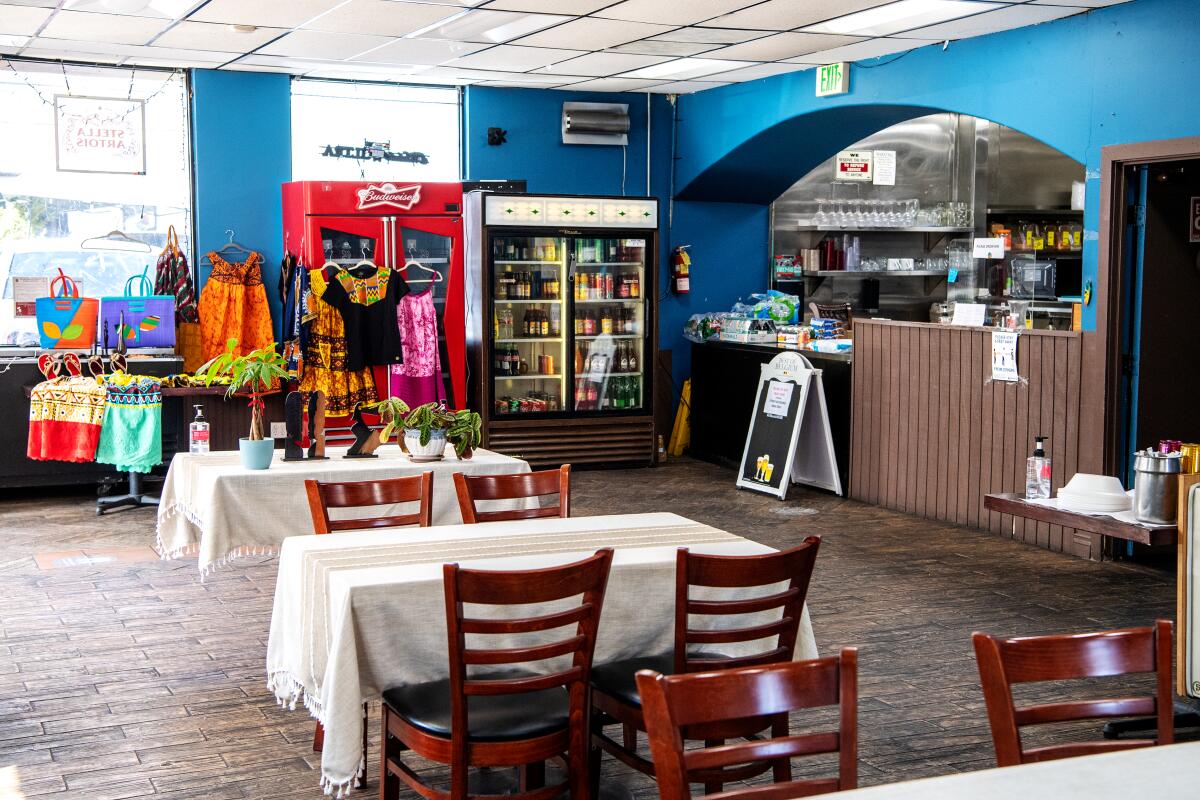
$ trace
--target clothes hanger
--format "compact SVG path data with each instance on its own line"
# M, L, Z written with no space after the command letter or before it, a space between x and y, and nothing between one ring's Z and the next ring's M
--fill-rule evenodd
M364 259L358 262L347 270L355 277L361 279L368 278L375 274L378 270L378 266L372 261ZM359 272L363 269L370 270L367 272Z
M443 274L439 271L426 266L415 260L406 261L404 271L407 284L441 283L444 279ZM408 279L407 274L408 270L414 267L431 274L431 278L424 278Z
M235 231L231 229L226 229L225 233L228 238L227 243L215 252L220 255L228 251L239 252L250 256L254 252L250 250L234 240Z
M147 243L133 238L119 230L113 230L102 236L90 237L83 240L80 245L81 250L112 250L151 253L153 248ZM105 246L104 242L111 243Z

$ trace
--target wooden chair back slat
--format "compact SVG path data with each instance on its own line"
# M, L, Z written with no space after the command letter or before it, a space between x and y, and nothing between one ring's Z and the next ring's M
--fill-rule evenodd
M845 647L837 657L798 662L775 663L767 666L665 676L649 670L641 670L636 677L655 766L661 800L690 800L690 782L700 782L715 769L822 753L838 752L838 778L785 782L709 795L741 800L747 797L791 797L854 788L857 782L857 651ZM786 714L792 711L834 705L840 707L838 730L757 739L736 744L684 750L684 729L703 728L733 721Z
M1107 740L1103 741L1084 742L1045 746L1024 751L1022 763L1031 763L1118 751L1143 748L1149 746L1145 740Z
M354 482L323 482L310 479L304 482L315 533L322 534L344 531L413 525L427 527L432 524L432 497L433 471L427 471L419 475L406 477ZM331 519L328 511L332 508L356 508L393 505L408 502L419 502L418 510L412 514L365 517L350 519Z
M792 800L796 798L818 795L839 791L840 787L837 779L830 778L826 779L814 779L759 785L751 788L704 795L705 800Z
M677 674L711 668L712 653L693 653L691 645L752 642L777 637L772 647L759 653L745 654L726 662L724 666L745 666L773 660L790 660L794 651L801 616L820 544L820 537L809 536L798 546L787 551L751 556L728 556L693 554L683 547L677 552L674 667ZM688 620L699 617L769 612L780 608L778 620L746 626L723 626L715 630L691 627ZM732 599L690 598L690 587L726 589L764 587L787 582L786 589L761 597Z
M698 672L737 667L761 666L788 660L792 657L792 652L786 648L778 647L772 650L748 656L724 656L713 658L703 658L693 655L688 658L688 671Z
M568 685L581 679L582 671L575 666L567 670L526 677L497 680L477 679L471 680L464 690L466 695L494 695L528 693Z
M1172 651L1172 622L1159 619L1153 627L1093 633L1001 639L978 631L972 637L999 767L1077 754L1173 742ZM1019 729L1026 725L1152 713L1157 719L1157 734L1154 740L1084 743L1025 751L1022 747ZM1107 676L1156 672L1155 696L1060 702L1017 708L1010 687L1017 683Z
M575 652L585 641L585 636L578 635L548 644L519 648L509 648L489 650L474 650L470 649L463 651L463 661L469 665L488 665L524 663L549 659Z
M464 620L462 627L464 633L495 634L550 630L579 622L594 611L587 603L562 612L535 617L508 619L476 619Z
M455 472L454 479L460 510L464 523L471 524L481 522L570 516L570 465L563 465L557 470L501 475L467 475ZM479 511L476 507L476 501L518 499L558 495L558 504L529 509L513 509L497 511Z

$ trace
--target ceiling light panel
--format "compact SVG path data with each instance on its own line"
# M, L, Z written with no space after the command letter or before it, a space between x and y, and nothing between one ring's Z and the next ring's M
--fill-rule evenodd
M596 16L616 19L667 24L677 26L696 24L737 10L751 3L753 0L691 0L671 2L660 0L626 0L597 12Z
M769 35L772 31L764 30L730 29L699 27L685 27L652 37L657 40L694 43L727 44L739 43Z
M773 61L797 57L801 55L857 42L862 40L857 37L791 32L785 32L711 51L708 56L713 58L752 61Z
M1003 7L1000 3L962 0L900 0L882 6L829 20L820 24L807 27L805 31L812 32L871 36L885 36Z
M520 46L514 45L500 45L449 61L446 66L478 69L522 72L541 68L582 55L585 51ZM562 74L567 74L570 70L564 70Z
M676 81L652 87L646 90L651 93L666 94L688 94L728 85L728 83L722 82L684 81Z
M682 58L624 73L622 77L654 79L668 79L676 81L687 80L747 66L745 62L700 58Z
M952 21L905 32L905 36L909 37L938 40L967 38L1041 23L1077 14L1087 10L1082 8L1042 5L1022 5L1008 7Z
M233 52L242 54L255 49L286 33L286 29L263 27L247 32L235 31L232 25L183 21L173 27L154 40L153 45L160 47L171 47L198 50L209 50Z
M331 13L324 14L306 23L303 27L309 29L342 33L356 33L389 36L403 36L461 13L462 9L455 6L421 3L396 2L392 0L350 0Z
M392 40L388 37L330 33L307 30L297 30L259 49L260 54L293 57L308 57L318 59L345 60L385 44Z
M585 47L592 50L600 50L656 35L671 30L670 26L586 17L565 23L518 40L518 44L548 47Z
M345 0L238 0L211 0L188 18L197 21L289 28L297 27L339 6Z
M557 73L599 77L607 77L614 74L665 62L671 59L664 57L605 52L587 54L555 65L549 70Z
M488 4L487 9L523 12L531 12L576 15L586 15L611 4L613 0L493 0Z
M550 14L529 14L482 9L463 12L443 22L419 30L412 35L424 38L433 38L495 44L507 42L570 20L569 16Z
M0 34L6 34L20 36L33 36L52 13L49 9L3 4L0 8Z
M429 65L438 65L455 58L479 51L490 45L450 41L448 40L404 38L395 40L380 47L357 56L351 59L356 62L405 63Z
M835 62L864 60L922 47L931 43L926 40L894 38L880 38L868 40L838 48L808 54L788 61L810 64L830 64Z
M739 11L704 22L706 26L733 28L762 29L779 31L793 29L884 4L887 0L768 0Z
M614 47L608 48L608 52L616 52L673 57L697 55L721 47L710 43L695 43L666 41L655 39L646 39Z
M165 28L170 23L162 19L73 11L59 11L40 32L40 36L46 38L133 45L144 45Z

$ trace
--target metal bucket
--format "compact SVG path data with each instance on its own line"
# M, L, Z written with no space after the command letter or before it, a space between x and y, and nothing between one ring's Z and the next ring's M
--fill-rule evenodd
M1137 452L1135 459L1134 511L1138 521L1158 525L1174 525L1177 519L1178 476L1182 471L1182 459L1179 453L1163 454L1148 450Z

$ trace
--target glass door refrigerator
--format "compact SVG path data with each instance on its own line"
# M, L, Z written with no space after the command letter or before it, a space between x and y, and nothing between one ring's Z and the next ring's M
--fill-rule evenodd
M484 417L484 446L525 459L536 467L575 464L654 463L653 370L657 352L655 264L658 202L653 198L506 195L472 191L465 198L467 321L470 405Z

